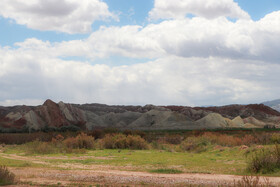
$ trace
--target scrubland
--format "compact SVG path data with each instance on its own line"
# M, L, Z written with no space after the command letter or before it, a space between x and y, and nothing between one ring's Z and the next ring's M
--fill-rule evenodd
M155 186L176 185L213 186L218 185L246 186L250 185L277 186L280 182L280 131L243 130L189 131L118 131L114 129L99 129L88 132L41 133L23 134L0 134L1 149L0 158L0 174L1 178L0 184L14 183L28 185L35 185L74 186L78 184L82 186L106 185L110 186L121 185L140 185ZM237 178L232 177L226 180L226 175L233 175ZM154 180L161 177L166 180ZM198 180L190 180L195 176ZM203 181L200 177L206 177ZM114 176L120 179L111 178Z

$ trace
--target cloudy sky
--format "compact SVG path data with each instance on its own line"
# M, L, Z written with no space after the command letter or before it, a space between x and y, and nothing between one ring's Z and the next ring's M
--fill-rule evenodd
M12 105L19 104L38 105L48 98L57 101L76 103L93 103L143 105L147 104L164 105L187 105L191 106L257 103L280 98L280 0L142 0L4 0L0 0L0 105Z

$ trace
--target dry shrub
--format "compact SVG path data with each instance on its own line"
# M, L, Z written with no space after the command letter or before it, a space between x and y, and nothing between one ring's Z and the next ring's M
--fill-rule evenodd
M207 146L210 144L209 140L202 136L200 137L189 137L184 140L180 145L180 148L184 151L196 152L197 153L203 152L207 150Z
M280 169L280 149L279 145L275 144L275 146L273 149L269 148L263 148L252 153L251 156L248 161L247 169L249 172L258 173L269 173L273 172L278 169Z
M160 137L158 141L161 143L168 144L172 144L177 145L181 144L182 140L183 142L183 138L182 136L177 134L172 134L174 135L166 134L168 135L164 135L163 137Z
M102 139L103 147L106 149L123 149L127 148L126 140L126 136L122 134L108 134Z
M280 144L280 134L278 133L274 133L271 135L271 139L272 143L275 143Z
M244 144L241 138L232 136L230 135L222 134L218 136L217 141L216 143L223 146L239 146Z
M64 140L63 141L62 143L68 148L75 149L93 149L95 144L94 137L86 135L85 133L81 133L76 137L71 137Z
M260 133L254 133L253 135L257 140L257 144L265 145L270 144L272 143L271 138L272 134L271 133L267 133L264 132Z
M128 148L131 149L135 149L139 150L144 149L148 149L148 145L146 141L144 139L137 135L128 135L126 139Z
M257 138L251 135L245 135L242 139L242 143L245 145L249 146L253 144L257 144L258 142Z
M25 144L26 149L26 153L29 154L47 154L56 153L56 149L54 145L53 147L53 144L47 142L43 142L36 140L35 141L27 143L28 144Z
M148 144L147 143L144 139L137 135L130 135L126 136L123 134L107 134L102 140L102 147L106 149L146 149L148 148Z
M230 146L228 147L237 146L245 145L249 146L258 142L257 138L251 135L244 135L244 137L239 137L231 135L223 134L212 132L205 132L202 136L209 140L212 144L215 144L223 146Z
M10 185L14 183L15 181L15 175L8 170L6 166L0 166L0 185Z
M101 129L95 129L91 131L87 134L91 136L92 136L96 139L100 139L104 137L105 135L104 131Z
M45 141L49 141L52 139L53 135L53 133L46 133L40 132L36 132L34 133L1 133L0 138L0 145L1 143L10 144L24 144L28 142L31 142L36 140Z
M254 175L249 176L245 175L247 176L243 176L241 180L237 181L237 184L235 181L233 186L236 187L268 187L273 186L269 179L270 178L265 177L253 176ZM262 182L261 183L261 178L264 181Z
M137 135L141 137L142 138L144 138L146 135L146 133L142 131L138 130L129 130L127 129L123 131L123 134L127 136L130 135Z
M243 176L242 179L237 182L238 183L233 186L248 187L255 187L259 186L259 182L260 180L259 176L249 176L245 175L247 176Z
M82 133L75 137L71 137L64 139L64 137L60 134L54 137L51 142L42 142L37 140L29 143L25 144L27 154L42 154L63 153L83 153L86 151L83 149L91 149L95 147L95 143L94 138L83 133Z

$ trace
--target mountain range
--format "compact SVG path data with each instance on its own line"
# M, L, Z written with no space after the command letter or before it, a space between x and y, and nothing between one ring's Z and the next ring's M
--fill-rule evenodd
M268 101L263 103L263 104L268 106L280 112L280 99L278 99L276 100Z
M116 105L112 106L103 104L71 104L62 102L56 103L51 100L46 100L42 105L36 106L26 106L0 107L0 130L3 132L26 131L49 130L55 130L59 129L70 130L90 130L98 128L138 129L139 130L154 130L205 129L228 128L250 128L279 127L280 121L280 112L269 107L263 104L239 105L231 105L216 107L199 107L177 106L156 106L152 105L138 106L124 106Z

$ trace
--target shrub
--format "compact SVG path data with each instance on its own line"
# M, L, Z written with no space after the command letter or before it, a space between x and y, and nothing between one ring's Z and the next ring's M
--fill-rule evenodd
M142 138L144 138L146 135L146 133L142 131L136 130L129 130L127 129L123 131L123 134L127 136L130 135L138 135Z
M9 185L14 183L15 181L15 175L8 170L6 166L0 166L0 185Z
M273 134L269 133L264 133L266 132L259 133L255 133L254 131L253 135L256 139L257 140L257 144L265 145L270 144L272 143L271 139L271 135Z
M177 134L173 135L169 135L168 134L164 135L165 136L159 138L159 142L167 144L171 144L178 145L182 142L183 138L181 135L175 135Z
M254 136L250 135L245 135L242 139L242 144L245 145L250 146L250 145L258 143L257 137L256 139Z
M87 134L91 136L92 136L96 139L100 139L104 137L105 134L103 130L99 129L95 129L91 131Z
M278 133L274 133L271 135L271 139L272 143L275 143L280 144L280 134Z
M10 144L25 144L25 143L34 141L38 139L38 140L43 141L49 141L52 139L53 135L53 133L48 133L37 132L33 133L20 133L2 134L0 136L0 145L1 143Z
M196 152L197 153L203 152L207 150L207 146L210 144L209 139L208 141L205 137L201 136L203 137L189 137L184 140L180 145L181 149L184 151Z
M146 141L144 139L137 135L128 135L126 139L128 148L131 149L135 149L139 150L144 149L148 149L148 145Z
M259 187L257 186L262 187L269 187L273 186L269 179L270 178L265 177L253 176L254 175L248 176L247 175L243 176L238 182L237 180L237 184L234 180L234 185L232 186L237 187Z
M27 154L48 154L55 153L56 151L55 146L54 148L53 144L45 142L40 142L42 141L35 140L35 141L27 143L28 144L25 144Z
M139 136L131 135L126 136L123 134L107 134L102 140L102 147L106 149L146 149L148 148L148 144L147 143L144 139Z
M94 148L94 142L95 144L94 137L86 135L85 133L82 133L80 134L76 137L75 138L71 137L66 139L62 142L67 148L82 149L90 149Z
M270 173L276 170L276 169L280 169L280 149L279 145L278 146L277 143L273 149L266 148L253 152L249 160L248 161L247 170L254 173Z
M75 137L71 137L64 139L64 137L60 134L54 137L51 142L42 142L38 140L31 142L25 144L27 154L42 154L63 153L83 153L86 151L83 149L91 149L95 147L95 143L94 138L83 133L82 133Z
M127 148L126 136L122 134L107 134L102 140L103 144L103 147L107 149L123 149Z
M201 136L207 139L213 144L215 144L223 146L231 146L229 147L236 146L245 145L249 146L258 142L258 139L255 137L251 135L246 135L248 134L243 135L243 137L239 137L231 135L218 133L212 132L206 132Z

